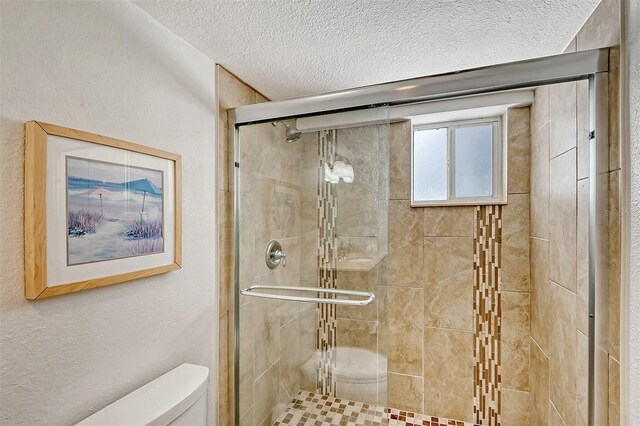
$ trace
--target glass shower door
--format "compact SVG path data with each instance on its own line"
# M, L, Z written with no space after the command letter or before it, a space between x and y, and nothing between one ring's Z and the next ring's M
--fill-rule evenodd
M291 425L324 403L328 408L339 398L374 405L386 405L387 382L385 298L388 221L388 122L338 129L303 129L303 119L240 126L236 176L238 237L236 290L237 295L236 424L251 425L272 424L276 421Z

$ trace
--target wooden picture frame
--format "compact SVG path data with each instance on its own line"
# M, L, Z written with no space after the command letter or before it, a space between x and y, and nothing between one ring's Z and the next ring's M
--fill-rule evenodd
M35 121L25 123L25 189L24 212L25 248L25 295L27 299L41 299L137 279L180 269L182 261L181 186L181 159L180 155L141 145L91 133Z

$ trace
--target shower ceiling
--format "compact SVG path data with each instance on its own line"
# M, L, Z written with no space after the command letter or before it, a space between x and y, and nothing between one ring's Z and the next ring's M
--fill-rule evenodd
M597 5L598 0L495 0L345 1L255 0L237 1L227 0L201 1L139 0L134 2L164 25L215 61L221 64L272 99L276 100L469 68L561 53Z

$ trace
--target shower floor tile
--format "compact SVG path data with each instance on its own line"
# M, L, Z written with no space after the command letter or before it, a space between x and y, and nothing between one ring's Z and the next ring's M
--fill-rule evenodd
M401 426L472 426L471 423L441 418L357 402L317 394L305 391L300 391L274 423L274 425L317 426L373 426L378 425Z

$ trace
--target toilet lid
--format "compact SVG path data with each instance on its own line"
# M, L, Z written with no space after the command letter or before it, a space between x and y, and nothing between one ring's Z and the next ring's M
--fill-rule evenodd
M335 367L335 372L339 381L346 381L354 383L371 382L386 380L387 370L387 358L375 352L360 348L350 347L336 347L334 353L336 362ZM314 356L310 357L305 363L303 367L308 373L313 374L317 369L321 355L321 351L316 351Z

